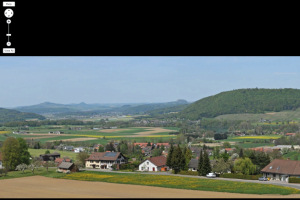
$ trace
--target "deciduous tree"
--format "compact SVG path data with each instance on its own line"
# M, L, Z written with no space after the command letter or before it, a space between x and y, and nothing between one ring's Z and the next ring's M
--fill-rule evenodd
M7 170L10 169L15 169L17 165L21 164L20 161L20 145L17 139L13 138L14 137L9 137L4 141L1 152L2 152L2 160L3 164Z
M246 157L247 158L240 158L235 161L234 166L234 171L237 173L241 173L245 175L250 175L254 174L256 170L256 166L252 163L251 159Z

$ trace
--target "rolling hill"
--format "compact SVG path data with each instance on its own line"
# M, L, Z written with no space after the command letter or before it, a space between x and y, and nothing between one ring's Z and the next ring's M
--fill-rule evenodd
M10 109L0 108L0 123L2 123L14 121L24 121L30 119L35 119L44 120L45 118L46 117L33 113L27 113L14 110Z
M83 102L79 104L58 104L54 103L46 102L40 104L29 106L17 107L13 109L23 112L30 112L43 115L49 114L53 114L60 117L73 115L76 116L90 116L99 114L110 113L133 114L142 114L150 112L157 109L159 113L159 109L166 109L170 112L174 110L176 111L178 110L177 106L187 105L189 103L185 100L178 100L170 102L162 103L142 103L120 104L122 103L116 104L87 104Z
M295 110L300 107L300 90L287 88L288 89L241 89L230 91L223 92L216 95L210 96L199 100L189 105L177 115L181 118L184 118L194 120L200 119L204 117L207 118L212 118L216 117L220 115L230 114L234 114L251 113L256 114L268 112L277 112L287 110Z

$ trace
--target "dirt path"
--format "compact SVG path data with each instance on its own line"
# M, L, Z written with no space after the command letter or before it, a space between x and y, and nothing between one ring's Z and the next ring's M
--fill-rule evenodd
M0 182L0 198L300 198L300 195L263 195L241 194L218 192L212 192L176 189L146 186L123 184L96 182L81 181L49 178L41 176L31 176L33 177L18 178L2 180Z

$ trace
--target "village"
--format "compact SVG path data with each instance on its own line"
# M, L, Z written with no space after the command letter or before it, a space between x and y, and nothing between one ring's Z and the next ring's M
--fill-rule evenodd
M121 142L111 142L104 146L100 144L96 144L91 148L78 147L62 145L58 147L64 151L73 152L77 154L76 161L66 157L61 157L61 154L56 152L42 154L37 157L32 157L29 159L36 161L36 167L56 167L58 173L73 173L90 169L102 171L155 172L167 172L173 174L191 175L212 177L237 178L267 181L280 181L289 183L289 177L300 177L300 160L282 159L282 155L288 152L294 151L299 152L300 145L278 145L270 147L262 147L239 149L230 146L229 142L224 142L222 146L210 147L210 143L196 146L192 146L191 143L185 144L155 143L148 142L146 143L138 143L128 144L123 141ZM247 168L240 167L237 163L238 159L243 166L243 163L249 162ZM6 169L2 164L2 154L0 151L0 170ZM294 137L296 133L288 133L288 137ZM180 152L180 155L173 154L177 148ZM208 163L204 163L203 156L208 158ZM207 169L203 172L201 166ZM134 150L129 152L130 147Z

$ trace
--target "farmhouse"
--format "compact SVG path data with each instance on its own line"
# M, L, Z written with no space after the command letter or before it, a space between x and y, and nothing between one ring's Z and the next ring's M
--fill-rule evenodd
M69 170L70 172L74 172L78 171L78 169L75 165L74 163L68 162L62 162L58 167L58 171L60 171L65 173Z
M56 158L54 162L55 162L56 166L58 166L63 162L72 162L72 160L70 158L66 157L62 158Z
M170 167L166 166L166 162L167 158L165 156L161 156L153 157L149 156L151 157L142 162L139 166L139 171L168 171Z
M54 152L55 153L45 154L41 154L40 157L43 161L48 161L53 160L53 162L56 158L60 158L60 153Z
M299 177L300 175L300 161L289 160L275 159L273 161L261 170L261 173L262 171L264 177L268 177L272 179L270 180L284 181L288 182L289 177Z
M3 168L2 163L2 153L0 151L0 169L2 169Z
M127 159L122 153L118 152L93 152L87 160L86 158L86 162L85 164L87 168L107 169L112 169L112 165L115 164L119 165L122 164L127 163Z

